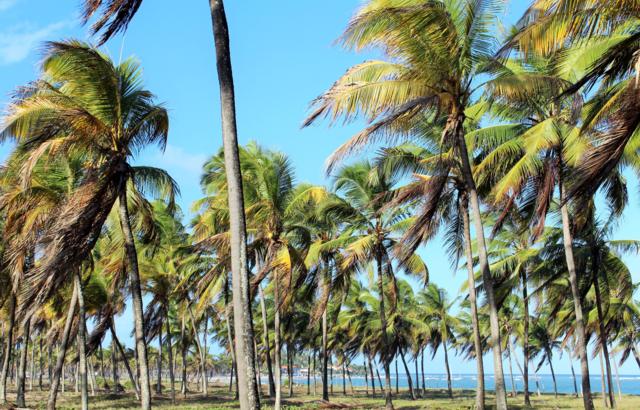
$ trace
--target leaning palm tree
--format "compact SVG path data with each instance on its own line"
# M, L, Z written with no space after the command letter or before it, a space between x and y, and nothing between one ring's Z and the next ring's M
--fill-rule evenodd
M379 48L387 55L389 61L369 61L352 67L329 90L313 102L314 110L304 124L309 125L320 117L327 116L336 119L341 116L351 120L361 115L373 123L340 147L329 160L329 170L345 157L366 145L383 139L390 140L410 136L430 115L440 113L447 118L440 138L444 147L453 151L460 162L465 189L468 196L477 237L480 266L490 307L491 331L498 409L506 409L506 398L500 348L498 314L488 260L479 198L464 133L467 109L472 103L479 78L493 54L493 42L490 33L499 6L497 1L466 0L462 1L425 0L395 1L373 0L365 4L352 19L341 39L347 47L359 50L370 47Z
M251 315L249 272L247 267L246 232L241 172L237 136L234 81L232 71L229 40L229 32L223 0L209 0L216 56L221 105L222 135L227 178L230 194L228 198L231 226L231 250L233 281L234 322L238 335L236 339L236 351L240 358L238 375L240 388L240 403L242 409L256 409L260 407L257 384L255 378L255 358L253 353L253 331ZM142 0L84 0L84 21L86 22L97 13L101 15L92 27L93 34L102 32L101 43L105 42L118 32L124 31L140 7Z
M63 204L42 236L46 245L40 263L27 278L31 285L23 293L23 307L32 309L47 300L51 294L88 256L98 238L104 222L117 200L119 217L127 259L135 322L136 347L139 361L143 408L149 408L151 400L144 328L141 289L136 248L129 210L129 200L139 205L145 202L143 192L162 193L172 198L177 190L175 183L163 170L150 167L135 167L128 164L132 156L143 147L151 145L165 146L168 132L168 116L166 110L154 102L154 96L142 87L139 65L131 58L116 66L109 58L87 45L76 41L48 43L41 80L19 90L9 109L2 133L3 138L14 137L29 153L24 172L28 175L41 157L46 154L51 158L82 155L85 160L85 175L81 183Z

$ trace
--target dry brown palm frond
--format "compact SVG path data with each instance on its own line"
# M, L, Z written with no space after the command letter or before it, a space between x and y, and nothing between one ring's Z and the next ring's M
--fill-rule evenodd
M578 167L574 184L570 188L568 198L579 196L589 196L594 193L617 166L622 158L627 144L640 126L640 88L631 82L620 99L617 110L611 114L605 124L607 129L587 152Z
M61 207L60 211L44 233L42 240L44 247L43 255L38 266L33 269L25 279L25 286L21 287L20 297L22 302L20 309L22 313L27 310L31 312L46 301L56 289L60 288L68 279L73 269L79 266L89 255L100 234L103 225L115 201L119 187L113 185L118 183L117 173L122 172L122 159L115 157L102 166L89 170L83 182Z
M90 20L92 16L102 10L101 15L95 23L91 27L92 34L96 34L102 31L99 43L103 44L116 34L125 31L128 25L135 15L143 0L84 0L82 20L85 24Z

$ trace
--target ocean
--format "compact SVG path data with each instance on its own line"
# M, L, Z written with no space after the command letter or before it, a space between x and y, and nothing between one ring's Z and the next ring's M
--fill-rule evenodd
M551 375L542 374L536 375L531 374L529 378L529 388L532 393L536 393L538 389L542 393L553 393L553 383ZM640 375L619 375L620 388L623 394L631 394L640 395ZM452 388L457 389L475 389L477 381L475 374L452 374ZM558 374L556 377L558 392L570 394L574 393L574 382L571 374ZM446 389L447 385L446 374L431 374L425 374L426 387L433 389ZM601 379L599 375L591 375L591 387L594 392L601 392ZM364 376L351 376L354 387L365 387L365 381ZM333 383L334 391L342 389L342 377L334 373ZM495 387L493 375L485 375L485 385L487 390L491 390ZM514 375L515 388L520 392L523 388L523 380L521 375ZM406 375L398 377L398 385L402 388L408 388L408 381ZM307 376L294 376L294 383L301 385L307 385ZM508 392L512 391L512 383L508 372L506 378L506 386ZM619 388L614 374L613 383L616 394ZM391 385L395 390L396 380L394 374L391 379ZM321 385L321 378L317 375L316 380L318 389ZM577 375L577 387L580 392L580 376ZM376 377L376 389L380 388ZM415 386L415 375L411 375ZM263 376L263 383L267 384L267 380ZM346 384L349 390L349 380L347 379ZM384 383L384 377L381 373L382 383ZM420 383L423 381L420 374ZM315 381L312 376L311 383ZM286 378L285 373L282 380Z

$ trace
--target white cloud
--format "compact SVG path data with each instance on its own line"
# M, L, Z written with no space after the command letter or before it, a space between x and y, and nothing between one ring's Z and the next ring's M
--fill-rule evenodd
M56 22L43 27L36 27L26 24L19 25L0 33L0 65L5 65L19 62L23 60L43 41L51 38L53 34L68 26L68 22ZM4 3L12 0L0 0L0 9Z
M19 0L0 0L0 11L4 11L7 10L15 5L18 1Z
M178 169L199 175L202 171L202 167L207 159L207 155L200 153L191 153L186 151L180 147L172 145L167 145L164 155L159 153L156 159L160 165L165 168L173 168Z

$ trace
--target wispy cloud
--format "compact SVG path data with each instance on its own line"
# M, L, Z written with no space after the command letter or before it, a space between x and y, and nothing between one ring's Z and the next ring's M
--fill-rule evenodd
M21 24L0 32L0 65L6 65L16 63L23 60L43 41L50 38L56 33L68 26L69 22L57 22L41 27L35 27L29 24ZM0 0L0 11L4 2L9 2L12 0Z
M207 159L207 155L200 153L191 153L186 151L181 147L171 145L167 145L164 154L157 154L156 160L162 167L169 168L173 168L191 173L200 174L202 171L202 167Z
M4 11L7 10L15 5L18 1L19 0L0 0L0 11Z

